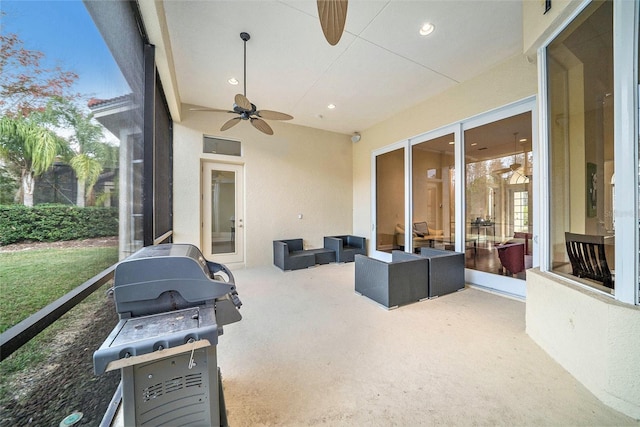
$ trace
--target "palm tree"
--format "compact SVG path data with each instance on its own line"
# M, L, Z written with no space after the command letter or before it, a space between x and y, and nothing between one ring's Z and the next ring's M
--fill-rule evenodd
M103 141L103 127L93 120L93 115L84 113L74 104L66 99L54 98L49 104L45 114L48 120L63 129L66 129L72 133L66 138L70 147L68 162L75 172L77 180L77 191L76 206L85 207L87 197L91 192L111 154L110 146Z
M77 179L77 192L76 205L80 207L85 207L86 193L91 194L93 187L102 173L103 168L99 161L82 152L81 152L76 154L70 159L69 163L75 172Z
M20 171L21 179L21 197L25 206L33 206L33 195L35 179L50 168L58 155L63 154L67 148L66 142L60 138L53 132L41 124L34 116L24 117L19 116L11 117L5 115L0 118L0 158Z

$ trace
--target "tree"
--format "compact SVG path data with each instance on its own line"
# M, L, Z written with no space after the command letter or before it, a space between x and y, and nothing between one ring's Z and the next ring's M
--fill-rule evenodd
M4 162L0 160L0 205L12 204L18 202L19 192L21 186L19 180L19 170L17 174L13 166L4 164Z
M93 187L97 181L105 166L111 166L115 164L114 160L116 148L104 142L103 127L93 119L93 114L84 112L71 101L55 96L50 102L44 114L47 121L60 128L72 132L65 138L69 144L68 161L75 172L77 179L77 194L76 205L82 207L86 206L86 199L91 195Z
M26 49L22 41L16 34L0 34L0 112L4 115L17 116L15 115L27 116L32 112L43 108L51 97L58 96L63 96L69 100L79 96L71 92L72 87L78 78L77 74L71 71L64 70L58 66L50 68L44 67L42 63L44 56L43 52Z
M20 171L21 181L21 197L25 206L33 206L33 194L35 179L51 167L58 155L64 154L67 149L67 144L52 131L48 129L36 120L36 115L32 114L28 117L19 116L15 117L4 116L0 118L0 158L5 162Z

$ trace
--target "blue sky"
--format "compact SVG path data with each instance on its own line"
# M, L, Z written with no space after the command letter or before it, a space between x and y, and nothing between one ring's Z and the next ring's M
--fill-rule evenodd
M80 76L73 91L99 98L106 99L126 94L130 91L115 62L82 2L78 0L54 1L30 1L0 0L0 8L4 14L1 19L0 30L3 34L15 32L24 43L25 49L42 51L45 55L44 65L48 67L59 65L66 70L73 71Z

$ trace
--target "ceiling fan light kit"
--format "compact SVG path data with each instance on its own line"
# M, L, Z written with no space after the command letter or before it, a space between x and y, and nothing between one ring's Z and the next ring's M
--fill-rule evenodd
M250 39L250 35L243 31L240 36L244 43L244 94L235 94L233 107L232 111L208 108L192 108L191 111L226 112L240 115L231 119L224 123L219 131L225 131L236 125L242 120L248 120L254 128L268 135L273 135L273 130L264 119L271 120L290 120L294 118L290 115L276 111L266 110L257 110L256 104L251 103L246 96L246 42Z

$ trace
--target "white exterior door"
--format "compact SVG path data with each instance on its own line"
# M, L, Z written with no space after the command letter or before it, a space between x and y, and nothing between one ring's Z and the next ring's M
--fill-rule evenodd
M201 236L203 253L207 259L224 264L235 264L244 263L244 232L243 181L244 169L242 165L211 162L205 162L202 167L202 231Z

